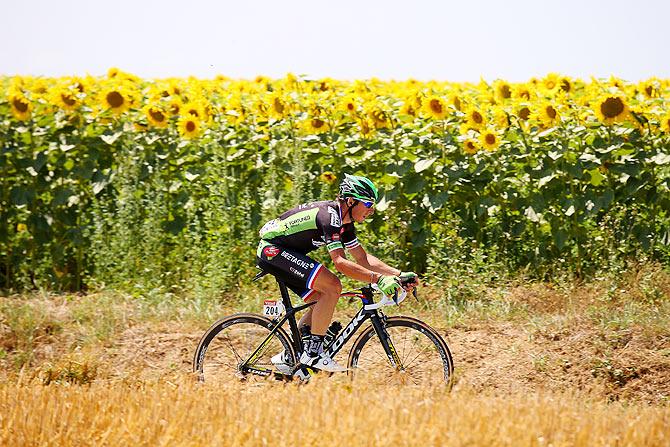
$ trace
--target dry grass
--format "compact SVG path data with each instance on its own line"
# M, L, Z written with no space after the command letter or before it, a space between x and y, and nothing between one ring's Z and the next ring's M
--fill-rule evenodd
M47 445L292 445L297 444L342 445L395 445L670 446L670 274L652 269L641 276L571 287L543 284L517 285L481 290L477 299L444 299L440 288L424 288L422 301L407 300L401 309L388 309L390 314L398 313L420 317L440 331L451 346L456 368L456 385L449 395L441 388L377 387L341 376L318 377L305 387L268 381L255 386L194 384L190 372L193 351L202 332L219 316L242 310L257 311L262 298L275 289L250 289L234 309L229 307L233 300L219 303L205 300L134 298L106 292L84 296L0 297L0 446ZM340 321L348 321L358 306L342 302L335 314Z
M361 383L351 383L345 378L318 379L305 386L268 382L253 387L236 384L220 387L194 384L188 376L178 381L163 381L150 384L102 383L85 386L0 385L0 444L10 446L110 445L150 446L257 445L368 445L533 446L664 446L670 445L670 408L636 405L608 404L576 396L537 392L510 396L459 390L449 394L442 388L368 387Z

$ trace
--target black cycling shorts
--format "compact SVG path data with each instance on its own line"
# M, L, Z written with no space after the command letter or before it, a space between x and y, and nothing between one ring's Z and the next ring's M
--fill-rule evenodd
M313 284L318 276L325 267L321 264L308 256L270 243L261 239L257 251L257 265L264 270L268 271L286 284L288 288L298 295L304 300L310 297L314 293Z

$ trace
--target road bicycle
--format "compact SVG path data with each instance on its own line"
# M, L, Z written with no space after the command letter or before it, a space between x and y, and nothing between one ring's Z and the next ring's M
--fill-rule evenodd
M397 382L411 385L440 384L451 387L454 368L451 352L447 344L437 331L418 319L406 316L385 316L382 307L398 305L406 298L407 292L404 288L392 296L385 295L376 285L370 284L359 289L342 293L341 297L357 298L361 300L362 306L349 323L335 334L327 335L324 348L333 359L357 332L363 328L349 351L346 375L364 375L368 381ZM194 355L193 369L200 381L225 381L235 378L245 380L264 380L270 377L282 380L291 380L297 377L305 381L317 371L298 363L303 346L295 314L317 303L315 302L293 307L286 284L276 278L281 294L281 302L267 299L264 304L264 315L252 313L239 313L222 318L213 324L201 338ZM285 367L282 372L271 360L272 356L283 351ZM254 277L255 281L271 272L262 270ZM377 293L382 298L376 303L374 298ZM288 333L283 327L288 322Z

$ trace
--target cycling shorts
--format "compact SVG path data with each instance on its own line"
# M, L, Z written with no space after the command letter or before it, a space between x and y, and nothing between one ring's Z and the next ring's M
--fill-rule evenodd
M325 268L323 265L304 254L284 248L261 239L257 251L257 264L260 268L269 272L286 284L286 286L304 300L312 296L314 292L313 285L317 277Z

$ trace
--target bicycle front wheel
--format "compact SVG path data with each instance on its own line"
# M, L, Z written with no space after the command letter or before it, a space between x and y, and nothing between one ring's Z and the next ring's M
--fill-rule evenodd
M271 334L275 323L271 320L260 315L249 313L242 313L223 318L212 325L200 340L194 356L193 369L200 381L215 382L223 382L235 379L252 380L265 379L278 371L271 361L271 357L284 351L288 365L295 365L295 353L288 336L283 329L279 328Z
M441 383L450 387L452 383L454 365L450 350L446 343L434 329L419 320L408 317L399 316L387 318L385 325L385 329L388 334L392 348L394 349L401 364L396 367L393 366L373 326L369 326L355 341L349 356L348 367L358 376L362 376L367 382L392 383L397 383L420 386L433 385Z

